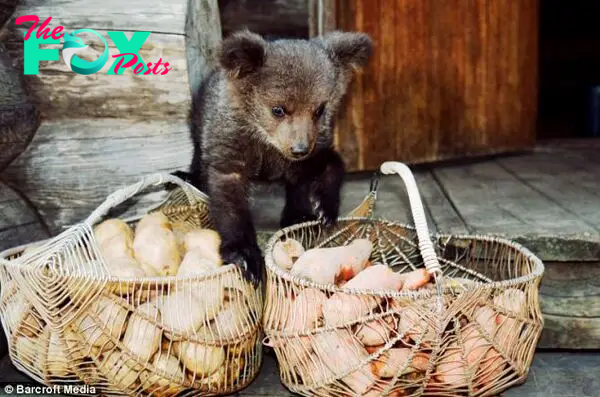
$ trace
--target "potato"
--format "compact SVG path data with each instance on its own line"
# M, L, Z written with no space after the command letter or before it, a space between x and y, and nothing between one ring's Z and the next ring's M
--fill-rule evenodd
M489 342L484 338L481 335L477 329L470 324L462 330L462 338L465 352L465 356L469 370L474 374L476 373L481 363L491 346Z
M127 241L133 241L134 233L130 226L125 222L119 219L108 219L95 226L93 230L96 241L99 246L113 237L118 236L122 238Z
M159 310L155 304L150 301L139 306L132 314L129 320L123 339L123 344L129 353L130 353L139 360L146 363L157 351L160 347L162 331L156 324L160 324L160 314Z
M504 353L510 356L518 348L521 329L519 320L499 313L495 314L491 308L483 306L478 308L475 314L476 321L480 323L485 329L488 334L493 337ZM480 359L481 363L481 368L477 376L477 381L483 388L499 377L506 368L506 362L504 358L495 348L489 347ZM516 316L526 316L525 294L523 291L513 288L509 288L494 298L494 305L514 314Z
M361 362L367 359L368 353L363 346L358 343L347 330L340 329L334 331L315 334L313 341L314 343L315 359L320 359L324 366L318 366L314 369L327 374L320 374L328 378L332 376L340 377L344 373L359 366ZM375 383L377 380L366 363L366 367L358 368L340 379L352 390L354 395L361 395L368 391Z
M140 379L142 386L147 392L159 395L171 394L175 394L183 389L181 385L185 378L185 374L178 359L172 355L159 352L154 355L151 365L155 368L155 372L143 371L140 375Z
M317 328L321 321L323 314L323 307L328 297L320 290L312 288L305 288L296 296L291 307L291 312L286 320L288 320L284 327L285 330L295 331L299 331Z
M39 337L32 337L21 335L15 337L14 352L18 361L20 362L28 368L32 368L34 373L39 375L43 375L41 370L42 366L40 361L43 356L43 347Z
M468 324L462 328L461 333L467 365L470 372L475 375L486 356L491 350L495 350L485 336L475 324L479 325L489 338L493 337L496 329L495 318L495 312L490 308L486 306L479 306L474 310L473 315L475 322ZM474 381L477 382L478 380L474 375Z
M202 252L204 257L219 266L223 264L220 252L221 239L219 235L216 231L209 229L197 229L187 232L184 236L184 246L186 251L195 250Z
M229 358L227 363L219 368L218 370L209 376L205 377L198 375L194 376L193 374L189 375L188 379L196 384L200 391L205 392L213 392L231 385L234 381L238 379L244 368L245 359L241 358L232 360Z
M363 345L368 346L376 346L384 344L389 340L391 336L395 331L397 324L396 318L390 314L379 319L371 321L358 325L356 331L356 335Z
M48 341L48 348L46 358L46 366L47 376L64 378L74 374L71 369L72 362L68 357L62 344L60 335L56 332L51 332L49 328L47 328L44 334Z
M277 316L281 323L279 327L286 331L294 331L299 332L306 331L317 328L322 323L323 309L323 305L327 299L326 295L320 290L311 288L306 288L299 292L295 299L281 309L286 314ZM300 337L284 340L277 340L276 346L286 358L286 361L290 367L295 368L303 362L309 359L309 355L312 354L311 338L306 336L298 336Z
M473 316L475 320L487 333L492 338L494 334L496 329L496 322L495 324L496 316L494 310L487 306L478 306L475 310Z
M100 252L105 262L109 262L111 258L126 257L134 257L133 243L133 239L126 239L124 235L116 235L106 240L99 244Z
M324 384L324 382L332 376L334 376L333 372L323 364L319 362L317 358L305 360L298 364L295 372L298 374L301 379L303 385L311 388L318 385L323 386L316 389L310 389L314 395L327 396L330 392Z
M391 308L400 313L400 318L398 324L398 333L406 335L406 338L416 341L421 338L421 344L426 347L431 346L436 339L436 330L433 323L434 319L434 315L432 311L436 304L435 298L422 302L414 302L406 306L402 306L398 300L393 300L390 304Z
M327 300L323 306L323 311L326 325L336 325L347 324L357 320L368 314L379 305L382 299L380 297L367 295L353 295L341 292L336 292ZM344 288L350 289L373 290L399 290L402 286L402 281L399 274L395 272L384 264L371 266L361 272L345 284Z
M252 328L251 320L246 312L238 304L226 302L215 318L206 326L202 326L198 331L198 339L201 340L212 341L237 338L239 336L248 333Z
M63 339L70 357L74 361L87 360L89 361L90 357L98 357L101 353L101 349L92 345L86 343L82 343L81 339L83 336L77 332L77 329L72 325L65 329Z
M345 280L349 280L363 270L368 263L373 247L371 242L366 239L357 239L345 246L325 248L316 248L310 249L303 253L295 262L291 270L296 276L306 278L316 283L323 284L331 284Z
M522 322L517 319L527 316L526 297L523 291L513 288L509 288L502 293L495 297L493 302L495 306L501 308L515 316L516 318L507 316L503 314L498 313L496 317L496 323L498 327L494 338L505 353L512 357L513 352L519 345L519 340L522 326Z
M161 313L162 321L168 331L167 336L171 339L178 339L171 332L186 335L191 335L207 322L217 316L223 304L224 298L224 288L218 288L218 283L213 280L206 280L202 281L185 282L176 289L171 290L169 294L158 298L157 303Z
M371 367L374 374L382 378L391 378L396 376L398 371L402 369L402 373L397 376L401 376L413 372L425 372L428 368L430 357L429 353L415 352L410 361L409 359L413 353L412 349L408 348L391 348L383 353L379 358L371 363ZM378 349L372 349L369 353L373 352Z
M140 229L136 229L136 233L133 244L135 258L148 276L167 276L176 275L177 271L182 259L181 254L176 237L171 229L163 226L148 225Z
M261 341L257 340L259 335L257 330L255 330L253 335L249 336L246 340L239 342L235 344L231 344L227 345L228 358L234 357L238 357L242 358L248 355L253 355L257 345L262 345Z
M152 227L165 228L172 229L172 225L170 221L167 216L163 213L159 211L155 211L144 215L137 224L135 230L136 234L141 231L147 227Z
M200 248L194 248L188 251L187 251L179 267L177 274L178 276L210 274L219 269L220 263L206 257L205 252Z
M276 265L283 269L288 270L292 269L294 263L305 251L305 250L301 243L294 239L289 238L285 241L279 241L274 245L272 255L273 255L273 259Z
M415 290L420 288L424 286L429 282L431 277L427 269L423 268L421 269L417 269L407 273L401 274L403 285L402 290Z
M323 314L325 325L330 326L336 326L353 324L374 310L378 305L381 300L379 297L371 296L366 296L352 295L338 292L333 294L330 298L326 300L323 306Z
M108 269L110 275L114 277L125 278L142 278L146 276L146 274L135 259L133 257L121 256L122 257L106 258L104 260L107 265Z
M133 389L138 381L138 373L135 369L131 367L132 362L126 360L118 349L117 349L107 352L100 358L98 368L101 373L105 376L111 385L125 391Z
M213 392L231 386L240 376L245 367L245 359L242 357L235 359L229 357L227 362L211 375L206 377L202 377L199 375L194 376L193 374L188 375L188 379L198 385L199 390L203 392Z
M112 340L119 340L125 331L128 313L128 310L105 296L100 296L92 302L88 309L91 313L84 312L74 320L74 325L78 331L82 334L86 342L99 349L105 351L115 346ZM92 312L99 318L99 322L92 316Z
M33 337L41 333L45 325L36 310L31 304L24 293L20 291L14 291L12 295L8 298L5 308L4 316L7 326L12 330L19 329L20 332L27 336Z
M186 341L182 341L173 343L173 349L177 357L179 357L186 368L190 371L201 377L208 376L216 372L225 363L225 352L222 347L205 345L198 343Z
M458 343L455 341L450 343L446 350L441 353L434 375L438 381L450 387L460 387L468 384L468 367L466 366L462 356L462 350Z
M503 373L507 368L507 363L505 359L499 353L496 349L492 348L486 354L482 362L482 366L478 375L478 379L481 383L482 387L487 386L501 377Z

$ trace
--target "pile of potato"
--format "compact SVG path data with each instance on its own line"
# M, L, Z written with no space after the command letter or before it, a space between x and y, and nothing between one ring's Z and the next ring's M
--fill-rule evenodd
M384 264L371 263L373 244L368 239L355 239L349 245L305 250L298 240L288 239L275 244L272 254L274 263L294 276L322 285L329 285L358 290L365 293L353 294L340 291L331 292L324 288L300 287L276 302L283 307L273 308L265 320L267 335L273 335L272 342L282 364L290 371L287 379L306 386L328 385L339 379L353 395L380 396L386 389L393 396L413 395L426 384L427 391L443 393L452 390L465 389L470 383L475 391L487 387L510 367L495 345L506 354L517 348L521 332L519 320L503 314L507 312L519 316L526 316L525 293L515 288L500 291L482 301L490 303L461 309L454 320L439 329L435 292L430 298L382 297L367 293L377 291L414 291L425 288L436 288L426 268L400 274ZM457 290L465 290L473 281L463 278L445 279L446 292L443 297L448 308ZM361 368L361 362L369 363Z
M35 317L23 294L14 294L20 299L8 302L7 309L8 317L24 312L30 317L15 319L20 325L14 341L14 354L51 383L70 377L97 386L108 384L108 390L130 393L142 390L169 396L190 387L204 391L219 391L225 388L235 388L246 381L257 350L260 346L258 325L259 309L254 289L234 271L211 277L198 277L166 283L159 280L142 282L138 279L145 277L210 275L224 265L219 254L220 236L211 229L175 227L163 213L155 212L144 216L134 229L120 219L109 219L94 227L94 237L100 252L95 254L92 249L78 247L78 255L65 255L64 260L66 268L92 270L101 256L111 276L119 278L118 286L102 289L59 334ZM71 302L83 302L82 296L93 289L73 276L66 282Z

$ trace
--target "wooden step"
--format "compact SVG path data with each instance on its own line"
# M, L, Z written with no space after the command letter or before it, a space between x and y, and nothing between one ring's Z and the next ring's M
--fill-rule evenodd
M513 387L504 393L502 397L598 397L600 388L600 377L598 377L598 368L600 368L600 354L593 352L550 352L538 351L536 355L526 382L522 385ZM294 395L281 385L275 358L267 355L260 373L254 382L244 390L236 395L242 397L282 397ZM3 392L3 385L19 383L32 383L28 377L17 371L10 361L7 355L0 360L0 395L9 395Z

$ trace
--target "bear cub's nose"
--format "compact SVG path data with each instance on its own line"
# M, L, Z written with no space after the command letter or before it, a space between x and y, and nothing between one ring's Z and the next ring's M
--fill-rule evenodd
M307 154L308 154L308 145L305 143L298 143L293 145L291 149L291 153L296 157L301 157Z

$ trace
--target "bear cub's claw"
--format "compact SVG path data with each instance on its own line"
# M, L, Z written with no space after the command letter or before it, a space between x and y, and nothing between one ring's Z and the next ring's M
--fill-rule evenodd
M221 254L224 264L234 264L240 268L245 279L250 282L256 289L262 280L262 270L264 267L264 259L260 250L258 247L247 247L239 249L233 249L223 248Z
M330 228L336 225L339 212L339 201L335 200L327 200L327 197L324 196L319 199L315 199L311 200L313 205L313 211L316 216L317 220L321 222L326 228Z

